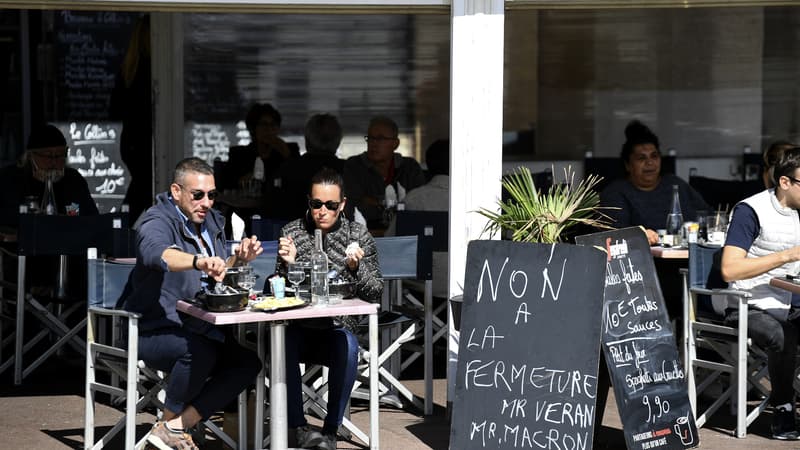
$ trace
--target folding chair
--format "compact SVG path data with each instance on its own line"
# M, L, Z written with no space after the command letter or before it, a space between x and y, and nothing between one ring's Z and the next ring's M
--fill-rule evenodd
M719 270L720 248L690 243L688 273L684 270L683 335L685 349L684 366L687 370L689 398L699 428L728 400L737 418L735 435L740 438L746 437L746 429L768 405L769 389L762 383L767 374L766 354L747 338L748 300L751 296L749 292L729 289L722 279ZM738 308L740 321L736 327L726 326L723 322L724 318L715 312L711 304L711 295L724 295ZM731 384L704 411L698 411L698 396L723 374L729 374ZM765 398L748 412L747 393L749 386L757 389ZM700 373L695 370L700 368L705 370ZM700 374L705 374L701 380Z
M15 371L14 379L16 386L49 357L67 344L83 355L85 351L85 343L78 334L86 323L85 317L70 327L70 323L75 313L82 311L86 304L85 298L67 296L66 288L68 256L84 256L87 248L99 248L104 252L114 247L114 226L121 227L120 214L107 214L96 216L53 216L21 214L19 218L17 279L15 349L14 361ZM27 290L27 256L59 255L57 291L53 297L36 297ZM56 342L25 368L24 356L41 340L50 335L57 337ZM31 313L44 327L25 343L25 312Z
M134 265L134 259L112 260L98 259L96 249L89 249L87 261L88 271L88 300L89 304L87 316L85 410L84 448L93 450L104 448L123 427L125 428L125 450L143 448L147 434L136 440L136 415L150 404L163 410L163 390L166 385L166 374L148 367L138 357L138 326L139 314L117 309L116 304L123 292ZM95 408L97 392L103 392L115 398L124 399L124 416L95 443ZM246 421L240 421L239 445L210 420L201 423L231 448L246 448ZM109 319L111 323L111 335L108 339L100 319ZM239 400L239 415L245 414L246 394L241 394ZM102 381L104 374L109 381Z
M401 314L392 312L389 303L399 304L402 294L402 286L399 281L405 279L419 279L417 272L418 240L417 236L375 237L381 271L385 283L388 288L384 288L384 299L383 312L379 314L379 325L383 327L381 338L389 345L382 344L382 351L378 356L379 376L387 383L380 383L379 391L382 398L390 394L395 390L419 410L424 410L423 402L398 380L396 375L408 366L409 361L402 361L398 364L393 364L392 371L383 366L395 356L399 356L398 352L404 345L414 340L419 330L418 322ZM352 398L366 399L369 397L359 388L368 375L367 367L360 367L360 377L356 381ZM395 328L407 325L405 329L400 330L399 335L392 338L387 338L388 327ZM362 352L362 356L372 358L366 352Z
M448 236L449 216L448 212L432 211L405 211L398 211L396 224L397 234L403 236L416 235L418 239L417 277L424 282L423 295L423 302L419 301L411 292L405 291L404 300L411 304L411 309L402 307L399 310L416 317L422 317L424 346L418 351L414 351L406 360L406 365L423 355L425 388L424 415L430 415L433 411L432 395L433 373L433 346L436 341L445 337L447 333L447 324L437 316L447 307L447 301L442 302L435 310L432 303L433 291L433 264L434 252L448 252Z
M123 291L134 265L132 262L118 263L97 258L96 252L90 251L87 259L88 273L88 300L86 354L85 417L84 448L93 450L103 448L123 427L125 427L125 449L139 448L144 442L144 437L137 444L135 440L136 424L136 413L149 403L159 401L157 395L163 385L158 381L149 389L139 383L141 371L146 372L145 378L156 381L161 378L158 373L138 364L138 324L139 314L115 309L116 304ZM97 391L125 399L126 414L103 436L96 443L94 438L95 426L95 404ZM99 318L106 318L112 321L111 342L105 342ZM98 372L104 372L110 376L110 382L105 383L98 380ZM120 342L117 330L127 330L127 337ZM125 383L124 388L117 387L120 377Z

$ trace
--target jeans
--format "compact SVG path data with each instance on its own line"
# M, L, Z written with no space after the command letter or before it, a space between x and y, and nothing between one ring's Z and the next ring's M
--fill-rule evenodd
M222 409L254 381L262 366L261 362L255 353L242 347L227 332L223 343L178 327L151 331L139 335L139 356L149 367L168 372L165 407L169 410L178 414L191 404L205 420L213 413Z
M358 345L356 337L347 329L340 327L334 327L325 329L307 328L290 323L286 329L286 365L288 425L293 429L307 424L303 411L302 382L299 364L302 362L323 365L329 368L328 412L325 418L322 431L326 434L335 434L342 422L349 397L357 375Z
M791 321L781 321L764 311L750 308L748 312L748 335L756 344L764 349L768 355L768 370L772 388L769 402L774 406L794 402L794 392L793 385L798 343L798 323ZM726 325L735 325L738 321L738 309L727 309L725 321Z

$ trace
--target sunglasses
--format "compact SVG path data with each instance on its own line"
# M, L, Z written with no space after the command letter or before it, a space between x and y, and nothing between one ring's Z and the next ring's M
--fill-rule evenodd
M202 200L207 194L209 201L214 201L220 193L216 190L211 190L207 192L200 190L192 190L190 191L193 200L197 201ZM185 189L185 187L179 184L178 185L182 188L180 189Z
M334 201L330 200L325 202L317 199L309 199L309 207L314 210L320 209L324 205L328 211L334 211L338 209L341 203L341 202Z

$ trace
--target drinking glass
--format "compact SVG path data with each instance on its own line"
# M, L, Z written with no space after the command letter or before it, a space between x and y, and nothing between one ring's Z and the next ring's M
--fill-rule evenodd
M707 216L707 234L709 243L717 245L723 245L725 240L727 230L728 220L727 213L720 211L713 215Z
M246 289L248 292L248 296L251 292L251 289L255 286L255 274L251 266L241 266L238 279L238 284L242 289Z
M287 277L289 282L293 285L296 297L300 298L299 291L299 285L305 278L305 274L304 270L302 266L298 264L290 264L288 268Z

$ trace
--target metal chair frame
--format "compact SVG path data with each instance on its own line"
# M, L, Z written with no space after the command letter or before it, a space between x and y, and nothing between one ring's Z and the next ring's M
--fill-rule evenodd
M748 299L752 296L749 292L725 288L716 288L707 282L715 269L712 259L715 253L722 251L717 247L708 247L690 243L689 269L682 272L684 289L683 314L684 366L687 371L689 400L699 428L725 403L730 400L732 413L736 416L735 437L746 438L746 429L767 406L770 391L761 381L767 377L766 354L747 338ZM740 319L736 327L724 325L721 317L709 312L698 311L698 299L700 295L722 295L735 300L735 306L738 310ZM730 385L704 411L698 411L698 395L726 372L731 378ZM755 388L764 398L759 404L748 411L747 392L749 387ZM722 362L698 356L697 348L708 349L721 358ZM712 372L699 381L695 372L698 367Z
M148 367L138 356L138 321L141 315L115 308L134 266L133 262L115 262L97 258L96 249L89 249L87 261L88 267L88 303L86 345L85 422L84 437L84 448L94 450L104 448L124 427L125 431L125 449L139 449L144 446L147 436L136 439L136 415L148 405L153 405L160 411L164 409L164 392L167 376L162 372ZM95 405L97 392L103 392L119 400L124 399L124 416L101 437L95 441ZM239 420L239 445L212 421L208 420L201 424L232 448L247 448L246 420ZM246 392L239 395L239 415L244 417L246 405ZM104 328L100 324L101 319L112 320L110 339L105 336ZM98 373L105 373L111 381L105 382L98 378ZM122 339L121 332L127 328L126 339Z

